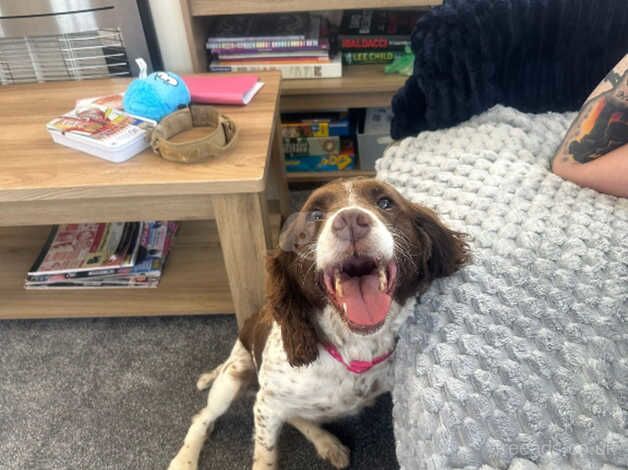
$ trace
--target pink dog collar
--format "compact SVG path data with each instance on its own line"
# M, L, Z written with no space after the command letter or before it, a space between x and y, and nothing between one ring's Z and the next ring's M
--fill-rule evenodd
M323 346L330 355L336 360L345 366L346 369L355 374L361 374L366 372L376 365L385 361L394 353L394 349L383 355L375 358L370 361L366 361L352 360L347 364L342 357L336 347L330 344L324 344Z

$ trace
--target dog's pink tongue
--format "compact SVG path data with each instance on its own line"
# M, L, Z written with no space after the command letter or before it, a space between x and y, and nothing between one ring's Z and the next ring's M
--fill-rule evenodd
M362 326L372 326L381 323L385 318L390 308L392 300L390 296L379 289L379 279L377 275L365 275L365 276L350 278L342 281L342 289L343 295L337 299L346 306L345 313L349 320L353 323Z

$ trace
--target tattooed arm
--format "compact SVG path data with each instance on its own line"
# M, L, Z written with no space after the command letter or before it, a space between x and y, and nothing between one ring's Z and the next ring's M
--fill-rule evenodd
M586 101L580 113L568 131L552 163L552 170L557 174L580 185L618 196L628 197L628 54L598 86Z

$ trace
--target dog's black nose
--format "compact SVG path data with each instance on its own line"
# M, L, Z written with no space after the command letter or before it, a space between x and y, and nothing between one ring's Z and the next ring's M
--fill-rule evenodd
M372 225L372 220L369 214L362 210L358 209L348 209L342 211L336 215L332 224L332 230L336 237L343 240L357 241L367 236L371 229Z

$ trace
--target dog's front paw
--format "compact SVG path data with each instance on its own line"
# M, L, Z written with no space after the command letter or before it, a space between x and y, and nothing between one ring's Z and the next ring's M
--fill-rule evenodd
M218 367L212 371L208 372L202 374L197 381L196 386L199 391L205 390L210 387L210 386L218 376L220 372L220 368Z
M350 450L345 446L334 436L330 434L320 441L317 446L317 451L320 457L325 460L338 469L343 469L348 467L350 463Z
M195 459L184 457L186 456L177 455L171 462L167 470L197 470L198 463Z

